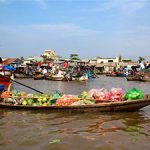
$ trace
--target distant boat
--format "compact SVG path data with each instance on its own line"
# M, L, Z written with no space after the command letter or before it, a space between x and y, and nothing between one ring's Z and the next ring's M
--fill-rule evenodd
M126 77L128 76L124 73L113 73L115 74L109 73L111 74L106 74L106 76L113 77Z
M64 76L52 75L45 75L45 79L49 80L58 81L63 81L64 80Z

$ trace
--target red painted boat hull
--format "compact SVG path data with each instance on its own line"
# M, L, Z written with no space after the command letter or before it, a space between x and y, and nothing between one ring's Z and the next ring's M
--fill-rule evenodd
M5 85L3 86L8 87L10 83L10 80L4 77L0 77L0 84Z

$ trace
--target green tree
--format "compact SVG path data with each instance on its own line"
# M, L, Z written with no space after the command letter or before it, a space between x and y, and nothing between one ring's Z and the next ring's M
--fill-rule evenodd
M141 62L145 60L146 59L140 56L139 58L139 62Z
M79 55L77 54L70 54L70 59L73 60L80 60L79 57Z
M102 57L98 56L95 58L99 59Z
M22 56L20 59L22 64L24 61L24 57Z
M122 62L122 56L119 56L118 58L119 62Z

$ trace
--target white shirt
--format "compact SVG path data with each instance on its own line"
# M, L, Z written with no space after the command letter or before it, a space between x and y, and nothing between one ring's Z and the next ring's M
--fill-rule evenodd
M47 69L43 69L42 73L45 74L47 73Z
M140 68L142 69L146 68L145 67L143 63L140 63Z

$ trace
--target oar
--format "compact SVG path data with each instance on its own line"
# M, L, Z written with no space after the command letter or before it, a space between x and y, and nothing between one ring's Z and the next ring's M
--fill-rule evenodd
M43 94L43 92L39 91L40 90L34 89L34 88L24 84L15 80L1 74L0 75L0 76L4 77L14 82L26 87L31 89L39 93Z

